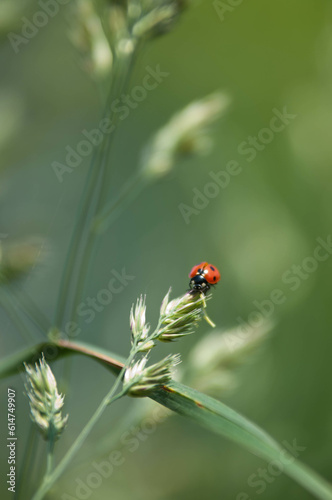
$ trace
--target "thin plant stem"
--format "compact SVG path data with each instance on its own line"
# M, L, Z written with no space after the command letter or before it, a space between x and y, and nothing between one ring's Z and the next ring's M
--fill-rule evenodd
M80 454L80 458L79 463L75 464L75 468L80 468L82 465L90 463L94 459L101 457L107 453L116 445L120 450L124 443L121 443L121 437L127 430L139 425L147 414L146 406L142 403L146 401L141 401L137 402L135 401L130 408L130 410L124 415L116 426L112 426L103 438L103 440L96 445L93 450L87 450L86 454ZM151 404L151 401L147 402Z
M99 149L94 151L89 173L88 175L78 211L79 213L79 217L71 239L63 272L59 290L55 316L55 325L61 328L64 318L70 284L79 246L81 240L84 227L90 206L90 203L97 178L97 172L95 168L95 163L100 153ZM106 103L104 117L108 108L108 102ZM112 83L110 93L111 96L112 94L113 81Z
M101 169L104 175L101 183L100 190L96 207L94 215L96 215L105 202L105 198L107 197L109 186L109 180L108 178L111 172L111 168L107 168L109 161L112 143L112 139L114 134L108 138L108 142L106 146L106 151L104 156L102 159ZM125 91L127 87L132 71L136 63L137 58L141 51L141 44L136 41L136 46L134 50L127 60L125 58L122 70L122 74L119 79L119 85L118 94ZM114 122L115 126L120 118L116 116L113 116Z
M46 472L46 478L50 476L53 468L54 450L54 438L51 438L48 443L47 459Z
M101 200L103 192L107 183L105 182L107 162L112 141L115 134L114 132L107 135L94 153L90 169L79 210L80 215L71 241L60 287L58 301L56 309L55 323L58 327L62 326L65 314L66 305L68 301L68 294L75 266L79 267L78 274L78 280L82 281L81 272L85 268L81 260L87 261L86 255L89 253L89 243L82 245L83 249L83 257L80 259L78 255L80 244L88 231L88 239L90 234L90 224L91 218L90 213L92 209L93 199ZM120 93L126 82L135 53L130 56L121 57L116 60L113 75L112 83L103 116L108 118L111 125L115 126L116 116L114 111L111 105L115 97ZM74 298L74 304L71 308L68 316L72 317L76 302ZM80 289L80 284L76 284L74 296L77 296L77 289ZM96 212L92 215L93 218Z
M149 179L140 172L139 170L135 175L130 178L120 191L116 198L107 203L104 207L96 216L93 222L92 230L98 233L103 233L117 218L133 199L137 197L149 183Z
M94 261L95 254L99 235L95 232L94 227L95 217L102 208L104 202L108 192L109 184L108 178L111 170L108 166L112 143L112 140L115 134L108 136L105 153L101 161L100 187L95 208L88 225L88 232L86 244L84 245L82 261L80 266L80 270L75 287L74 297L69 315L70 321L76 321L77 317L77 308L79 304L91 266ZM126 89L136 58L139 53L140 44L138 44L136 49L124 63L122 68L122 75L119 76L119 87L118 94ZM112 114L113 125L115 126L119 118Z
M95 233L91 229L92 226L91 221L93 221L96 213L99 209L103 196L107 189L106 175L107 173L107 165L113 138L116 135L113 133L108 135L104 145L105 151L101 161L99 177L100 178L99 185L96 186L95 194L97 199L96 206L93 211L92 215L87 222L87 240L84 246L83 253L79 267L78 277L74 289L74 296L68 315L71 321L75 321L76 317L76 312L85 283L88 268L95 240ZM118 93L125 87L128 80L131 63L131 59L122 62L119 78ZM115 126L116 122L114 113L112 110L110 117L111 123Z
M78 212L79 214L77 223L75 228L73 234L68 251L67 258L64 268L59 291L55 317L55 325L61 328L64 318L70 284L77 257L79 246L81 241L93 198L95 188L98 181L99 173L97 166L99 157L103 154L106 139L105 137L99 147L95 149L93 155L83 194ZM103 114L103 119L109 115L114 95L114 89L117 70L117 65L114 69L114 73L111 84L108 97Z
M36 445L34 451L32 463L32 469L29 477L27 486L29 490L29 494L28 498L32 498L34 491L35 485L39 484L40 478L40 471L42 470L45 459L44 456L44 442L40 439L37 438L39 437L37 434ZM24 493L28 493L23 489L23 495L23 500L26 500L27 495L24 495Z

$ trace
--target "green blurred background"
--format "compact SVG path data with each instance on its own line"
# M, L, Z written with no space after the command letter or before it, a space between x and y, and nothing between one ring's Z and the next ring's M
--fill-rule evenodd
M227 93L233 101L213 132L215 144L212 154L179 163L171 175L144 191L105 234L84 297L93 296L107 284L112 268L136 276L78 338L126 356L129 346L128 310L141 292L147 294L148 319L153 325L157 318L160 302L170 285L176 297L187 289L189 268L205 259L212 262L222 271L222 279L209 303L209 316L225 331L256 310L253 301L264 301L276 287L282 289L288 299L274 310L277 324L264 346L239 370L237 390L220 393L220 399L260 425L279 441L287 440L305 447L299 458L332 481L331 458L332 424L331 378L331 296L332 258L322 263L294 292L281 280L284 273L315 252L317 236L325 239L331 234L332 84L332 12L329 1L300 0L271 2L260 0L244 1L221 21L211 1L203 1L191 6L171 33L149 43L138 61L130 86L140 85L148 66L159 66L170 74L119 126L113 150L110 196L114 196L136 169L140 151L152 134L183 106L218 89ZM101 101L96 85L80 67L76 52L67 37L69 22L66 7L15 55L6 34L14 26L2 22L0 105L1 112L0 141L1 152L0 229L12 242L35 234L41 238L40 254L31 272L17 284L29 294L48 317L52 318L61 274L90 158L59 183L50 164L56 160L63 163L67 144L74 146L82 139L81 130L94 128L100 119ZM134 453L124 449L125 462L88 497L99 499L172 500L211 498L240 499L243 491L251 498L305 500L313 497L285 476L277 476L260 495L247 479L265 465L258 458L186 420L173 415L142 443ZM69 425L58 445L59 456L67 449L109 387L111 375L95 362L77 357L74 361L68 403ZM192 205L193 188L204 188L211 170L218 172L233 158L239 162L243 171L186 225L177 206L181 203ZM239 144L268 126L274 108L284 109L298 116L250 163L238 151ZM22 379L18 376L2 382L1 399L4 403L8 384L17 390L18 456L21 462L30 427ZM89 449L131 410L132 401L125 400L106 413L85 446ZM1 311L1 353L7 355L27 345L5 313ZM75 498L75 478L84 479L92 469L89 463L67 472L47 498L60 499L65 492ZM202 323L196 334L172 346L162 346L160 353L180 352L185 360L187 352L210 328ZM30 480L35 486L44 460L44 444L39 442L34 454L37 464ZM6 471L7 452L2 439L1 468ZM56 375L62 372L62 361L53 365ZM2 479L0 493L3 499L8 493ZM6 414L1 413L1 429L6 425ZM17 16L29 15L31 5Z

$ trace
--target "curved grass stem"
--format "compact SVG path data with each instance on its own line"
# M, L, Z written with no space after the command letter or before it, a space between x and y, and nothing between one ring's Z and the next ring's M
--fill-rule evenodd
M142 171L139 171L128 180L120 191L116 198L108 202L97 214L93 222L92 231L93 231L99 234L105 232L108 228L117 218L129 204L132 201L138 196L149 183L149 179L143 175Z

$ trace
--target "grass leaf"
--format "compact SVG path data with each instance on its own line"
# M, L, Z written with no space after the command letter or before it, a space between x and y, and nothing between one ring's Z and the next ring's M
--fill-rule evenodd
M157 392L152 399L183 416L191 418L201 425L237 443L269 462L274 461L281 463L283 472L293 479L320 500L332 500L332 485L308 467L295 459L291 459L289 452L263 431L247 419L219 401L177 382L172 382L172 384ZM283 458L287 455L287 460Z

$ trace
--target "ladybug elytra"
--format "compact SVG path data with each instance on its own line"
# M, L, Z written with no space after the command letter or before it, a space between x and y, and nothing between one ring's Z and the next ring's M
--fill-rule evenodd
M189 273L190 281L189 285L191 290L194 291L206 293L210 288L210 286L215 284L219 282L221 275L217 268L213 265L206 262L202 262L192 268L191 272Z

